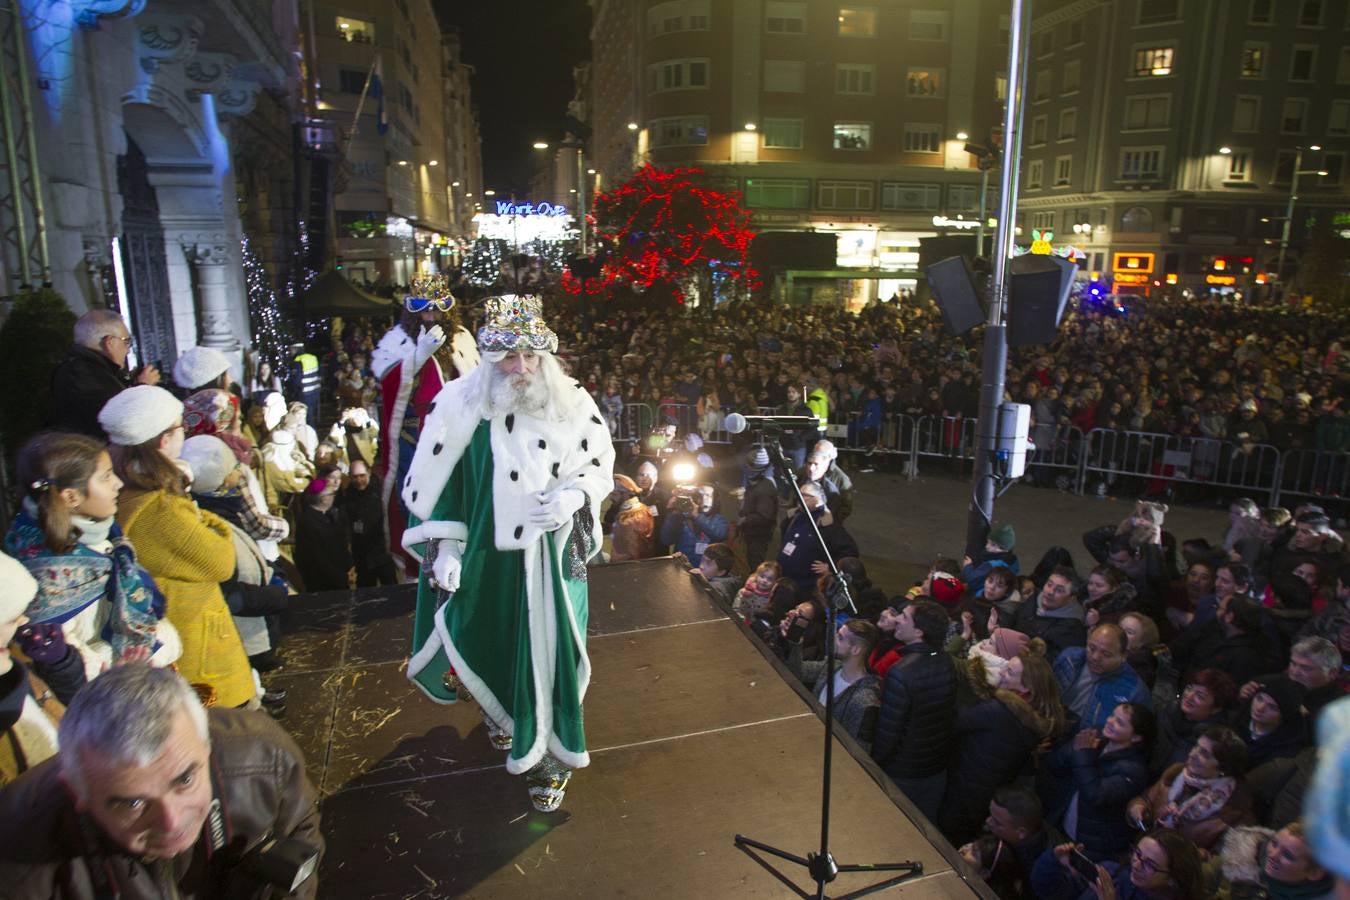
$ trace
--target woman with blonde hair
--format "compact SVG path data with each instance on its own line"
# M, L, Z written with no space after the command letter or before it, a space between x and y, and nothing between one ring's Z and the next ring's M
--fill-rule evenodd
M115 516L167 599L167 616L179 632L184 647L178 670L189 682L209 685L219 706L233 707L255 704L257 691L243 645L219 586L235 573L236 559L230 526L216 515L199 509L186 492L190 477L179 459L184 441L183 404L163 389L140 385L117 394L101 410L98 420L112 441L109 451L116 476L125 484Z
M1064 714L1057 683L1044 656L1046 646L1042 640L1021 635L1021 647L1001 669L999 684L993 695L958 712L954 735L955 752L948 775L946 792L938 819L939 827L952 843L959 846L979 834L995 791L1017 778L1039 747L1055 739L1064 728Z
M149 658L153 665L167 665L175 661L182 648L171 624L164 621L164 602L152 579L139 567L135 550L115 520L123 485L103 444L84 435L50 432L33 437L19 452L16 472L23 492L20 509L6 534L3 548L24 566L37 582L36 596L28 606L27 616L48 642L56 639L56 629L66 646L75 652L82 672L69 672L71 680L53 670L39 672L57 688L67 683L77 686L118 661ZM77 659L45 660L34 657L41 666L75 665Z

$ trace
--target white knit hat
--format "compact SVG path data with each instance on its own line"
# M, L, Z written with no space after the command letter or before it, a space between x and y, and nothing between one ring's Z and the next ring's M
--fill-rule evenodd
M187 390L195 390L204 386L229 369L229 359L221 352L210 347L194 346L181 354L174 366L173 375L175 383Z
M263 399L264 421L265 426L269 432L276 429L286 414L287 410L284 398L278 392L269 392Z
M98 415L98 422L113 443L125 446L135 446L149 441L174 426L183 417L183 404L165 389L150 385L137 385L126 389L115 395L104 405Z
M38 585L32 576L22 564L8 555L0 554L0 621L8 622L16 618L26 610L37 593Z
M181 458L189 463L193 473L192 492L197 493L212 493L218 490L226 478L238 463L238 459L228 445L215 435L196 435L185 440L181 454Z

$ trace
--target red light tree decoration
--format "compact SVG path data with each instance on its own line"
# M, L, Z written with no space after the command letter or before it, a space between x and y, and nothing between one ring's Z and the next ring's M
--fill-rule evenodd
M750 212L741 205L741 193L720 191L711 187L704 172L695 168L659 169L647 164L613 191L597 195L593 204L596 238L607 250L598 273L588 278L569 271L563 277L563 288L573 295L605 295L615 284L630 284L642 290L662 289L681 304L692 289L704 302L735 284L753 291L759 287L759 274L749 263L748 250L755 233L749 228Z

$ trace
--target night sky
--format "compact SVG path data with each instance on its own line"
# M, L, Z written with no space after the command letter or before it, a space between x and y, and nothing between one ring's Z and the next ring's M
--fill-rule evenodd
M532 142L562 139L567 105L573 94L572 67L589 57L590 10L586 0L432 0L442 23L459 28L465 61L477 69L472 81L473 101L478 110L483 142L484 186L504 195L514 190L523 200L534 167Z

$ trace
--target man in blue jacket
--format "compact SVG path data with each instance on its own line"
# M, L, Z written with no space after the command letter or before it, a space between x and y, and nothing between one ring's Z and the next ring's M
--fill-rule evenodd
M677 495L671 498L661 521L659 541L685 556L693 567L699 567L705 548L710 544L726 540L729 530L729 523L715 508L715 489L710 485L698 486L696 497Z
M1151 693L1148 687L1126 661L1127 637L1121 628L1114 624L1100 624L1090 632L1085 647L1070 647L1061 652L1054 664L1053 671L1058 682L1064 706L1079 717L1079 729L1101 729L1118 704L1127 702L1141 704L1151 709Z

